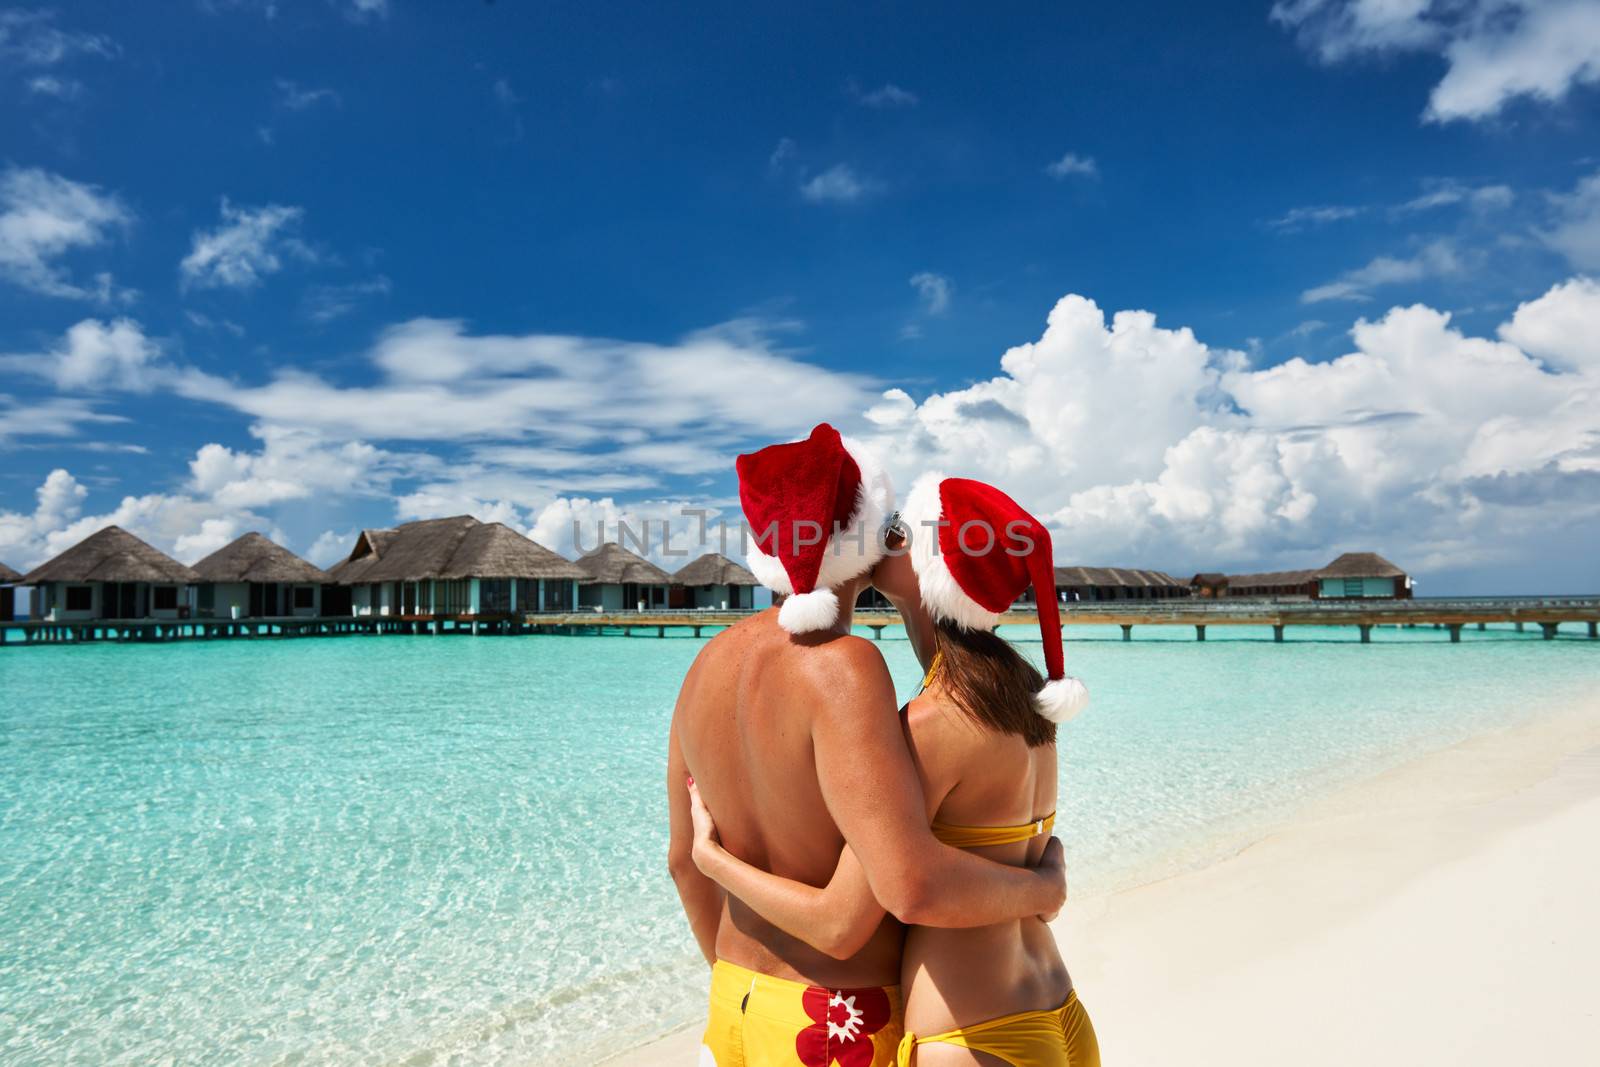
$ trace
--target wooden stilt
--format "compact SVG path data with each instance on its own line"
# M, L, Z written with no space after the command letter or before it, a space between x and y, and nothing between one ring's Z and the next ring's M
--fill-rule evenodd
M1372 626L1369 624L1363 624L1359 626L1360 636L1360 642L1368 645L1371 641L1371 636Z
M1451 643L1459 643L1461 639L1462 624L1456 623L1448 624L1448 628L1450 636Z
M1130 642L1132 638L1133 625L1129 624L1121 624L1122 638L1123 642Z

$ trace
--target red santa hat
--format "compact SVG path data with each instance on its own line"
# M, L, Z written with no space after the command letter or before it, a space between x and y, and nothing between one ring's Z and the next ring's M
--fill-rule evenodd
M750 569L764 586L787 597L778 614L780 625L795 634L830 628L838 621L839 603L831 588L869 571L885 553L879 533L894 507L893 489L885 472L863 448L826 423L817 425L805 441L773 445L737 459L741 504L754 542L748 558Z
M911 534L911 556L925 607L936 620L948 620L965 629L991 630L1031 583L1034 588L1048 680L1035 699L1038 712L1057 724L1073 717L1087 704L1088 692L1080 680L1065 675L1061 625L1055 588L1052 540L1047 528L1002 491L986 483L929 473L917 479L901 515Z

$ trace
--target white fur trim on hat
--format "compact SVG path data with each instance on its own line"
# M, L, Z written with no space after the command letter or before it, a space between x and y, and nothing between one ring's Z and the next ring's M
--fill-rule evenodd
M830 533L815 585L818 590L833 588L857 577L873 567L885 553L879 533L894 508L894 492L890 478L870 452L852 438L840 437L844 448L857 465L860 477L856 502L849 521L837 534ZM747 558L749 568L761 584L777 593L788 595L794 592L793 585L781 561L763 551L758 544L751 543Z
M1074 717L1087 706L1089 698L1088 690L1080 680L1070 675L1062 679L1048 682L1035 697L1036 710L1045 718L1057 724L1063 723Z
M791 633L798 634L828 629L837 622L839 614L839 599L831 589L819 589L809 593L788 596L781 606L778 620L781 627Z
M939 486L947 477L940 472L928 472L917 479L907 497L901 516L910 533L912 566L917 576L924 606L936 621L947 620L967 630L991 630L998 625L1001 615L986 609L963 591L951 573L939 546L939 524L944 520Z

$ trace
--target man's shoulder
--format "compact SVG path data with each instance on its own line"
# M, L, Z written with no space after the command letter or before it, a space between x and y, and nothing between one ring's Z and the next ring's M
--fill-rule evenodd
M881 652L870 640L853 635L838 635L805 647L792 657L798 668L798 673L820 692L836 696L858 691L876 692L887 687L892 694L892 680Z

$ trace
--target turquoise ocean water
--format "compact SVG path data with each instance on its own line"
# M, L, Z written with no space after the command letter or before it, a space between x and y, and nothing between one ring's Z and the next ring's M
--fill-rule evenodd
M586 1064L693 1018L700 1011L704 977L665 871L664 742L677 684L701 643L689 637L358 637L274 642L0 649L0 1064ZM1067 844L1075 894L1097 892L1215 855L1307 798L1461 738L1593 695L1600 687L1600 644L1575 635L1548 642L1501 627L1451 646L1442 632L1381 630L1363 647L1352 631L1292 630L1282 646L1265 631L1213 627L1202 645L1188 628L1144 629L1127 645L1114 628L1070 630L1069 665L1092 689L1092 708L1063 732L1064 797L1057 829ZM920 676L902 639L882 643L904 696Z

